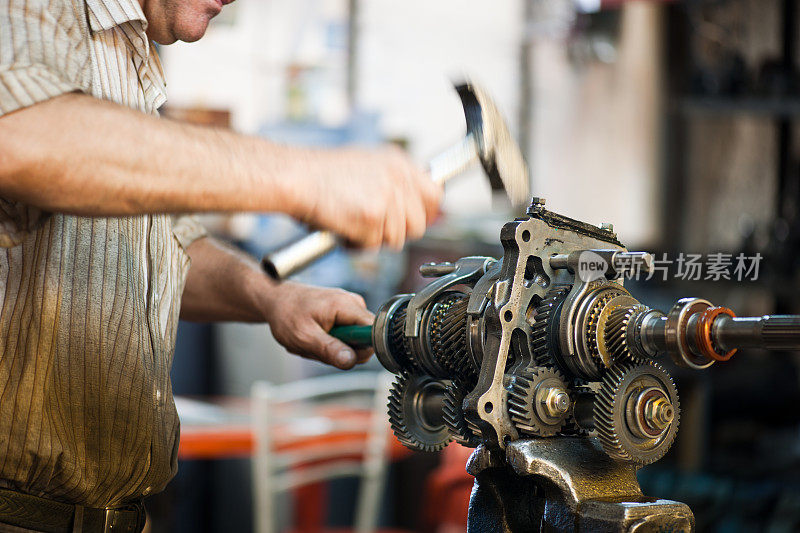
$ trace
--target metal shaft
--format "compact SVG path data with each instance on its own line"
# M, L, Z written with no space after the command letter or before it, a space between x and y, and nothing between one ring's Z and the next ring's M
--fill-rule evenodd
M713 325L712 334L716 345L726 351L736 348L761 348L769 350L800 350L800 315L767 315L759 317L732 317L725 315L716 319Z
M336 247L338 240L335 234L329 231L316 231L292 243L264 256L262 260L262 267L269 276L277 280L282 280L306 267L313 262L330 252Z
M263 257L262 266L266 273L276 280L283 280L334 250L340 241L332 231L316 231ZM461 173L472 164L478 160L478 148L476 140L472 134L468 134L463 140L430 161L429 165L431 178L435 183L443 183L454 176Z

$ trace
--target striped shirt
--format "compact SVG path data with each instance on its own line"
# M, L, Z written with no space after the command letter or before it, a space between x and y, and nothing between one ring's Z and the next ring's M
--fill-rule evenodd
M0 486L69 503L98 507L117 504L161 490L175 473L179 427L169 377L182 290L189 264L186 247L204 231L192 218L149 215L118 218L91 218L44 212L34 207L0 198ZM145 34L146 21L137 0L0 0L0 116L65 93L78 91L153 115L166 99L160 62Z

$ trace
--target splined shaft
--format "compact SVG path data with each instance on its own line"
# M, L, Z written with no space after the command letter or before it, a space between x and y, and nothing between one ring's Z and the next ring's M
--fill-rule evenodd
M715 307L708 301L697 299L682 299L673 307L668 316L640 305L621 307L612 311L605 327L604 338L608 349L616 361L626 357L635 360L652 357L668 351L677 364L694 368L704 368L716 361L726 361L740 348L757 348L771 350L800 350L800 315L767 315L759 317L736 317L731 310L723 307Z
M770 350L796 350L800 348L800 317L789 315L769 315L758 317L733 317L726 315L722 315L715 320L712 329L712 336L715 342L722 350L726 351L738 348L762 348Z

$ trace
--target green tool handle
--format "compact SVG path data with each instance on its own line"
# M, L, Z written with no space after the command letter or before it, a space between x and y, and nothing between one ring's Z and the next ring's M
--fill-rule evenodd
M362 326L351 325L347 326L336 326L331 329L329 333L333 337L337 338L345 343L355 349L369 348L372 347L372 326Z

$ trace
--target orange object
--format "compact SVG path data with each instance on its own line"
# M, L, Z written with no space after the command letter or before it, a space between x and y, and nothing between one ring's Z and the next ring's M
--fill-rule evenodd
M712 329L713 323L717 317L724 314L733 318L736 316L733 311L725 307L709 307L702 314L698 322L697 334L696 338L698 346L703 354L716 361L727 361L737 352L736 348L724 354L720 354L714 347L712 336Z
M279 452L301 451L309 456L298 468L312 467L332 460L361 459L368 435L365 429L372 414L368 409L336 405L321 405L313 408L307 413L310 417L335 421L333 430L319 433L307 431L307 426L296 423L276 424L274 434L274 451ZM236 423L199 423L182 425L178 453L179 458L185 460L206 459L247 458L253 456L255 449L255 434L250 424L246 422L249 410L249 402L236 399L216 399L212 404L229 412ZM294 489L295 506L293 531L305 533L328 532L324 527L324 514L327 497L327 486L322 482ZM393 462L414 453L399 443L392 434L388 440L388 458ZM325 450L325 454L314 454L316 449Z
M252 429L249 425L200 425L182 427L178 454L180 459L187 460L241 458L251 457L253 453L255 439ZM297 449L346 444L356 441L361 442L366 440L366 432L342 432L316 436L294 437L279 444L278 448L284 450ZM411 454L411 450L407 449L392 436L390 440L389 456L394 461L401 459Z
M426 506L425 513L426 531L434 533L441 533L466 530L469 501L474 482L474 478L466 472L466 463L473 450L453 443L442 451L442 462L432 473L426 484Z

